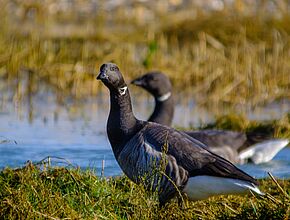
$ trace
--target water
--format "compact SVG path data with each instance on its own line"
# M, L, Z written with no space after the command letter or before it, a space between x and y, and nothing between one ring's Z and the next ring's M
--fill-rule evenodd
M53 156L52 161L60 165L69 165L64 160L55 158L54 157L64 158L74 165L85 169L87 168L94 169L97 175L101 175L102 165L102 160L105 161L104 175L108 176L121 175L121 171L114 157L106 135L106 123L109 109L109 102L105 93L104 96L97 99L82 103L77 104L71 103L64 106L60 106L56 105L51 97L39 98L28 105L24 103L16 105L9 102L2 106L0 113L0 142L8 139L9 141L0 144L0 168L9 167L16 167L23 166L29 159L33 162L37 162L48 156ZM267 176L267 172L271 172L274 176L286 178L290 178L290 147L284 149L269 163L258 165L247 164L238 166L255 177L260 178ZM178 103L176 107L176 115L174 120L174 124L180 126L188 126L189 123L196 125L201 122L206 123L213 119L212 114L204 109L198 109L190 102ZM152 110L154 104L149 96L143 96L133 102L138 118L146 119ZM290 106L286 105L286 107L260 109L256 112L250 112L248 115L253 118L277 117L289 110ZM139 97L133 90L132 97ZM203 112L203 114L198 114L198 112Z

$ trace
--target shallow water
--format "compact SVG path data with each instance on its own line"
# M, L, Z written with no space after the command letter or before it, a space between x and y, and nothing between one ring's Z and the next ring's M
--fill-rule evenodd
M78 104L70 103L64 106L60 106L56 105L51 97L44 98L39 98L33 101L33 105L23 104L17 104L9 102L2 106L0 113L0 141L4 142L0 146L0 168L8 167L18 167L24 165L29 159L33 162L37 162L48 156L52 156L52 162L59 165L68 165L68 163L59 158L64 158L74 165L85 169L87 168L94 169L97 175L101 175L102 165L102 161L105 160L104 175L108 176L119 175L121 171L115 159L106 136L106 123L108 114L109 102L106 98L99 97L97 99ZM258 178L267 176L267 172L271 172L275 176L279 177L290 178L290 147L284 149L269 163L258 165L252 165L250 164L238 166L250 174ZM204 109L196 108L194 104L190 100L186 100L176 105L176 112L173 125L186 127L190 124L197 125L210 122L213 118L214 113ZM266 109L261 108L255 111L247 112L248 117L256 119L269 119L278 118L290 109L289 103L283 103L282 105L269 105ZM137 100L133 100L134 110L139 118L146 119L152 110L154 104L149 96L142 96ZM133 97L138 97L138 94L133 91ZM102 96L107 97L107 93Z

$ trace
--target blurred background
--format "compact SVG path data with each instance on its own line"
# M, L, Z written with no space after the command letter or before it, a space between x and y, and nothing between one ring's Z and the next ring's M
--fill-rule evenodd
M1 0L0 43L0 167L23 165L27 160L38 161L49 155L68 159L77 166L94 168L100 173L101 161L105 159L105 175L113 175L121 173L111 151L106 135L106 122L109 110L108 91L101 83L95 80L100 64L110 61L118 64L127 82L151 70L158 70L167 74L172 81L177 102L174 120L174 127L202 127L219 120L224 124L224 128L239 130L245 130L251 121L275 120L274 135L290 138L290 2L286 0L142 0L135 1L127 0ZM140 118L146 120L154 107L154 101L147 93L138 88L129 85L136 115ZM266 171L274 170L281 176L290 176L290 157L289 150L279 155L281 160L261 167L253 175L264 176Z

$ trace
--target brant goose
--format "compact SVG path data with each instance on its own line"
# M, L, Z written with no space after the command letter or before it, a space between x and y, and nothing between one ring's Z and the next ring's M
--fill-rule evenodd
M199 131L183 131L192 137L204 143L213 152L229 160L234 163L241 163L251 162L256 164L268 162L283 148L290 142L286 139L271 139L267 136L254 133L247 133L219 130L203 130ZM149 121L163 124L169 126L171 125L174 113L174 99L172 95L172 87L169 78L164 74L160 72L150 72L132 81L132 84L142 87L155 97L155 107L154 111L148 120Z
M110 110L107 125L107 133L114 155L122 170L133 182L143 184L149 190L158 192L160 205L163 205L181 192L185 192L190 200L198 200L205 199L211 196L226 194L244 194L250 191L263 195L257 186L257 181L225 159L207 150L204 144L182 132L176 130L167 126L151 122L137 120L133 113L129 91L121 73L117 65L112 63L106 63L101 66L97 79L102 81L109 90L110 94Z

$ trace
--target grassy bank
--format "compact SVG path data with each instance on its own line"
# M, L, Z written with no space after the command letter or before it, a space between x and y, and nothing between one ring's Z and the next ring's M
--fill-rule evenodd
M232 105L248 103L253 106L270 102L284 98L289 98L290 90L289 36L290 32L289 25L290 18L287 8L283 7L283 2L287 5L286 1L275 1L281 3L274 13L267 11L267 5L271 1L265 1L253 11L253 7L240 0L233 6L216 11L209 11L201 7L195 6L181 7L175 10L162 10L153 3L149 6L139 4L133 5L129 8L116 8L109 12L102 7L98 7L96 12L80 15L78 10L68 10L53 14L50 12L51 6L48 1L47 5L32 1L28 3L15 2L13 7L8 1L2 1L0 7L4 9L0 25L0 66L1 92L12 91L12 96L15 102L21 101L27 96L32 97L45 91L49 91L56 95L57 99L60 103L66 98L81 99L96 95L101 88L95 79L96 69L102 62L113 61L120 66L127 80L153 69L163 71L169 75L177 92L187 90L198 104L203 104L205 99L209 105L213 103L226 103ZM148 11L152 14L154 20L142 19ZM20 13L14 15L13 8Z
M97 177L90 171L82 171L77 169L52 167L44 166L40 167L36 165L28 164L27 166L15 170L7 169L0 172L0 219L14 219L18 218L33 219L77 219L81 218L90 219L200 219L288 219L290 212L290 180L278 180L277 184L272 179L260 180L261 189L268 194L263 198L258 198L253 195L241 196L223 196L212 198L208 200L196 202L186 202L185 208L180 208L175 200L160 209L157 202L156 195L147 193L142 187L134 184L125 177L113 178L106 179Z

